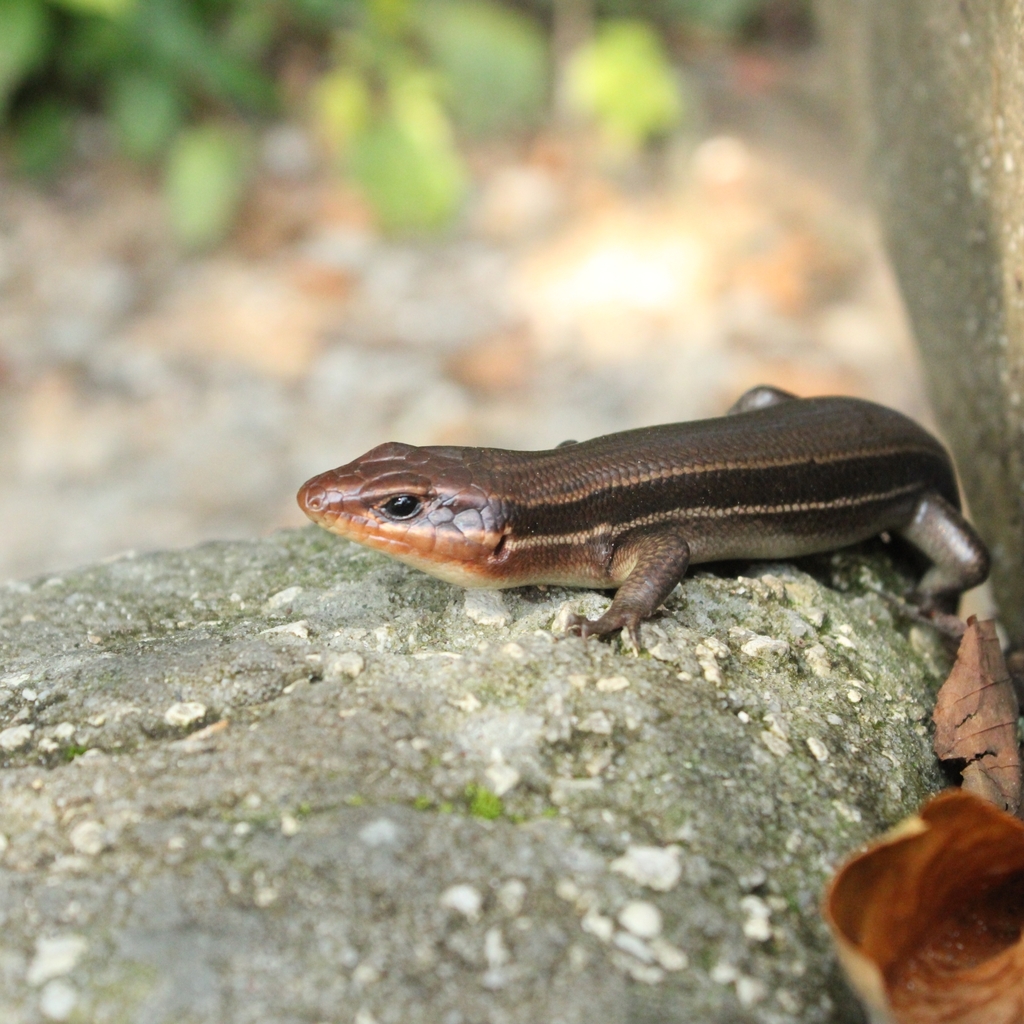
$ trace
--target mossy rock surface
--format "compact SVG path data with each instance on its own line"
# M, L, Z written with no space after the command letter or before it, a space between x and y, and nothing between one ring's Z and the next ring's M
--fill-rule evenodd
M839 979L817 908L827 873L849 851L912 811L943 783L930 751L927 710L947 665L933 633L897 620L877 588L901 586L884 551L846 553L805 563L742 566L743 576L699 573L674 592L661 616L643 626L644 653L635 658L612 643L561 637L551 629L564 602L596 615L608 596L553 588L470 595L311 528L261 540L134 557L0 590L0 1019L7 1021L425 1024L856 1021L862 1018Z

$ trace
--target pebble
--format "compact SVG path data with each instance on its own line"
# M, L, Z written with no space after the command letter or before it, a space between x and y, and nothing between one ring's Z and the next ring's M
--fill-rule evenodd
M764 942L770 940L772 933L770 919L771 911L767 903L756 895L747 895L740 899L740 907L747 916L743 924L743 933L747 938L757 942Z
M387 816L376 819L363 827L358 834L360 841L364 844L371 847L387 847L396 845L401 835L401 828Z
M59 741L66 741L71 739L74 735L76 731L76 727L71 722L62 722L55 727L53 731L54 738Z
M680 862L680 847L675 845L663 847L640 845L629 845L625 854L611 863L610 870L623 875L644 886L660 891L669 891L677 885L681 877L682 869Z
M850 702L855 704L860 702L862 699L862 695L857 689L851 689L846 693L847 698Z
M514 917L519 915L523 907L527 890L526 886L520 879L510 879L499 888L497 894L498 901L508 914Z
M813 674L819 677L824 677L830 675L832 667L831 661L825 648L822 644L815 644L805 650L804 656L808 666Z
M442 907L456 911L468 920L474 922L479 919L483 901L481 894L476 888L471 885L463 883L451 886L442 893L439 901Z
M786 641L766 636L756 635L741 646L740 650L749 657L765 659L783 657L789 654L790 646Z
M770 731L761 731L760 738L769 751L777 757L782 758L789 754L792 750L790 744L784 739Z
M62 979L54 979L45 985L40 995L40 1010L47 1019L58 1021L64 1021L69 1018L77 1003L78 997L76 989L69 983Z
M30 986L37 987L52 979L64 976L74 970L89 947L87 941L83 936L73 934L47 938L39 937L36 942L36 951L28 969L26 980Z
M824 763L829 759L829 752L826 746L818 739L814 737L808 737L806 743L808 748L817 761Z
M168 707L164 714L164 720L173 727L183 728L203 719L207 713L207 706L199 702L178 702Z
M108 839L106 831L100 822L87 820L76 825L69 833L69 839L76 852L88 856L96 856L108 846Z
M272 611L281 608L292 603L303 591L302 586L291 586L276 593L268 598L265 604L265 610Z
M23 748L29 744L35 727L26 723L5 729L0 732L0 749L9 752L14 752Z
M509 961L510 955L500 928L495 926L487 930L485 936L484 955L490 969L494 970L503 966Z
M303 639L308 639L309 635L309 628L307 620L300 620L295 622L284 624L266 629L261 631L259 635L274 635L293 636Z
M628 932L620 931L614 934L612 942L615 947L633 956L644 963L650 964L654 962L655 958L650 948L641 938Z
M500 627L506 626L512 621L512 616L505 603L503 593L499 590L482 590L473 589L465 591L464 614L478 625Z
M586 912L581 920L581 927L583 931L594 936L603 943L610 943L615 932L614 923L612 919L592 908Z
M359 653L352 651L337 653L331 653L326 656L324 668L324 678L329 681L336 681L345 678L353 679L359 676L365 668L365 660Z
M621 909L618 915L618 921L629 933L641 939L651 939L660 935L662 928L662 916L658 907L647 901L636 900L628 903Z
M686 969L689 964L688 958L685 952L660 937L656 937L649 943L651 950L661 967L670 972L676 972Z
M485 774L490 784L490 788L496 796L501 797L515 788L521 780L521 775L516 769L500 760L492 764L485 770Z
M613 719L605 712L599 710L588 715L578 722L576 728L578 731L601 735L611 735L613 730Z
M289 837L296 835L301 829L301 824L298 819L293 816L285 813L281 818L280 825L280 831L284 836Z
M620 676L605 677L599 678L594 685L599 692L608 693L617 692L625 689L630 686L630 682L626 677L619 675Z

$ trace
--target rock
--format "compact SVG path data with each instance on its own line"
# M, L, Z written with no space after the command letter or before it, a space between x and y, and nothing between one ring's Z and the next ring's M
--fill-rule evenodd
M11 690L38 693L0 706L0 731L21 728L60 742L53 751L33 742L1 753L0 964L7 964L0 1016L28 1024L65 1019L217 1022L319 1020L410 1022L502 1020L512 1024L691 1020L719 1024L822 1024L858 1019L840 982L816 905L830 865L911 811L942 784L920 719L935 684L935 649L912 645L892 621L890 603L857 581L896 580L885 557L855 553L808 562L816 577L782 564L763 568L773 586L704 574L686 581L644 633L673 653L670 661L625 654L619 642L554 636L549 627L564 601L593 611L606 598L553 587L505 592L506 626L483 625L465 615L465 593L310 527L264 539L126 559L65 574L57 582L0 588L0 651ZM43 944L71 931L89 945L61 975ZM791 654L753 659L739 649L755 635L785 641ZM100 602L123 613L92 645L93 609ZM828 652L830 674L815 675L805 655L816 644ZM195 704L203 714L169 728L167 710ZM303 617L305 636L278 630L283 615ZM808 622L805 607L822 608L828 632ZM761 733L790 748L779 758ZM297 587L277 609L267 601Z

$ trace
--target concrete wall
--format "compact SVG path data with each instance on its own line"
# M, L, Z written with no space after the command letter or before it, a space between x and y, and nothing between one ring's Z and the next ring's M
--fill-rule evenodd
M1002 0L818 0L818 23L832 56L837 90L864 154L891 255L924 359L932 398L944 433L953 448L973 516L994 554L993 584L1003 619L1015 644L1024 643L1024 465L1022 458L1024 370L1024 3Z

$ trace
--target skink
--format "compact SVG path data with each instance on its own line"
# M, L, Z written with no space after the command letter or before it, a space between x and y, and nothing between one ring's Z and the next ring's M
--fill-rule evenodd
M637 648L640 622L654 613L692 564L727 559L787 558L839 548L887 531L899 533L931 561L913 597L925 612L948 612L961 592L985 580L990 562L983 542L962 516L953 464L940 442L906 416L877 404L846 397L800 398L764 385L747 392L724 417L626 431L538 452L384 443L349 464L312 478L298 492L299 507L316 523L337 534L383 552L439 578L464 587L504 588L543 583L618 590L609 609L596 621L576 617L569 626L585 636L620 630Z

